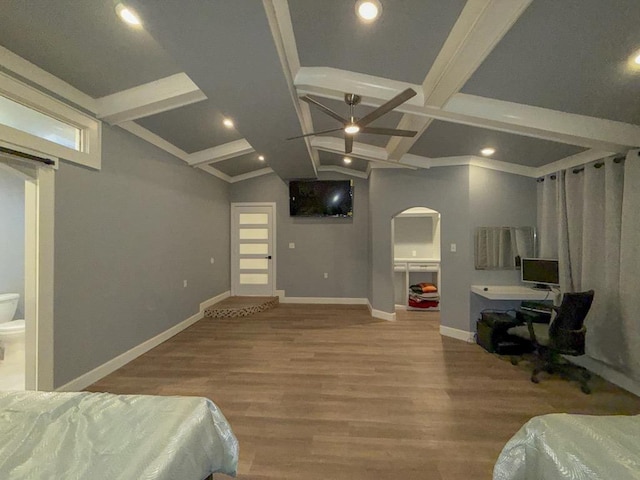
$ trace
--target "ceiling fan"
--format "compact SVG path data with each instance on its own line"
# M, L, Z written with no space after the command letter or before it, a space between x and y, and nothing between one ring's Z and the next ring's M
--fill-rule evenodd
M288 138L290 140L315 135L319 135L339 131L343 131L345 140L345 153L352 153L354 135L358 133L363 133L396 136L412 137L416 135L418 131L373 127L367 126L380 117L389 112L416 95L414 89L408 88L371 112L358 120L354 115L354 107L360 103L361 97L355 94L344 94L345 103L349 106L349 117L345 118L324 105L306 95L299 98L302 100L318 108L324 113L328 115L342 123L341 127Z

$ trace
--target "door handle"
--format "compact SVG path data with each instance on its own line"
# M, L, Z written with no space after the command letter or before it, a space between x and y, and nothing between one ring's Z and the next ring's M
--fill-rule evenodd
M265 257L267 259L272 259L272 256L270 255Z

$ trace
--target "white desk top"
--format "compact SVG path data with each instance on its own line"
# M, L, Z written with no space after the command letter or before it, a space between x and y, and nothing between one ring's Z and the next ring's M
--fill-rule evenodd
M554 293L549 291L541 290L537 290L530 287L515 285L471 285L471 292L492 300L552 300L554 297Z

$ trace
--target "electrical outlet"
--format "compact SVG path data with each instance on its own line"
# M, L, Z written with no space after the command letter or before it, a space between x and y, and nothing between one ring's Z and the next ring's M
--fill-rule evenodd
M327 279L328 279L328 274L326 271L324 274L324 278Z
M415 250L412 251L412 256L415 257L417 256L417 251Z
M450 246L450 251L452 252L456 252L457 250L457 245L455 243L451 243Z
M291 242L290 244L289 242L289 249L295 249L295 243Z
M213 264L215 263L215 261L214 257L211 257L210 259L210 263Z
M183 287L186 288L187 288L188 284L187 280L183 280Z

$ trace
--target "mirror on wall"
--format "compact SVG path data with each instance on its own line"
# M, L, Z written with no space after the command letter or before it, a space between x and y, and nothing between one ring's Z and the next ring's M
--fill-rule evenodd
M535 227L477 227L474 236L474 257L476 270L511 270L520 268L520 259L525 258L535 257Z

